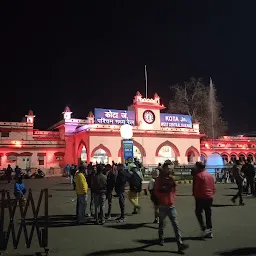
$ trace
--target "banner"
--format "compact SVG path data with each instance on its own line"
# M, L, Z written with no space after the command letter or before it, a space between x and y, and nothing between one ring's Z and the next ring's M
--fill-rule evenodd
M181 128L192 128L192 120L191 116L187 115L174 114L162 113L161 112L160 117L161 127L169 127L176 128L174 127Z
M133 140L124 140L122 141L123 145L123 152L124 160L128 160L129 158L133 159Z
M94 113L95 119L95 123L101 124L120 125L128 124L134 126L135 124L135 112L133 111L123 110L119 110L105 109L95 108Z

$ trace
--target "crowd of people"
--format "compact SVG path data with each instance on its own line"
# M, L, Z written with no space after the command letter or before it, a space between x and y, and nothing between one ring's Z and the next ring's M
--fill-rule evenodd
M77 203L76 212L78 224L84 224L86 220L85 215L88 199L88 192L90 188L91 195L89 206L89 215L95 216L95 224L99 224L103 225L107 219L111 218L111 209L113 192L115 192L119 199L120 215L115 221L120 222L125 221L125 192L126 184L129 184L128 198L133 206L133 214L139 214L141 209L139 202L139 195L142 190L142 186L143 176L140 169L136 163L129 163L128 165L118 164L108 165L103 165L99 164L94 166L90 165L81 164L75 173L76 168L74 165L66 166L66 172L70 177L77 195ZM152 178L148 185L151 200L154 207L154 219L153 223L158 223L159 244L164 246L164 222L167 216L169 218L173 227L177 241L178 251L181 252L189 247L183 243L177 217L177 212L175 206L176 184L174 174L174 166L171 161L166 161L163 165L159 165L152 173ZM201 163L197 163L192 172L194 181L193 186L193 193L196 202L195 207L195 213L200 225L204 238L213 238L211 215L211 207L215 190L215 182L214 177L205 170L205 166ZM107 213L104 215L104 207L106 201L108 205ZM206 223L203 220L203 211L205 211Z

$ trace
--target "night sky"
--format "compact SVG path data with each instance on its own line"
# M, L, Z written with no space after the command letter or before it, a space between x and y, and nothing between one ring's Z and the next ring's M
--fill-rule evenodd
M170 85L183 82L193 76L202 77L207 81L211 75L218 91L218 97L223 105L223 115L229 124L229 134L256 130L255 106L256 80L256 64L255 11L256 1L206 1L184 1L178 0L152 1L15 1L10 0L0 4L1 28L1 81L1 92L2 110L0 114L0 121L20 121L31 107L36 116L35 128L45 129L62 118L61 113L67 104L73 112L73 117L86 118L88 112L96 107L119 109L125 109L130 105L137 90L145 94L144 65L148 65L148 92L151 97L157 91L166 107L171 96Z

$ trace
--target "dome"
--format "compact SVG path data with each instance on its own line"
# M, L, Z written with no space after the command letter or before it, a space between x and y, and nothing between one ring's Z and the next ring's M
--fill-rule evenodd
M67 105L64 110L64 112L71 112L69 107Z
M34 115L32 110L29 110L28 112L28 116L33 116Z
M222 169L224 165L223 159L222 158L219 154L215 153L213 153L207 157L206 164L206 169L209 173L214 174L215 174L215 169L218 168Z

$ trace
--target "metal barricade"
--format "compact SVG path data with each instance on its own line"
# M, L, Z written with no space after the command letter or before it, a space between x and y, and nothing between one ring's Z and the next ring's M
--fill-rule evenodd
M21 197L19 196L13 200L11 199L9 190L4 190L0 191L1 199L0 197L1 202L0 229L0 251L6 251L10 239L12 240L13 248L18 249L19 244L21 235L23 230L26 246L26 248L30 248L34 233L36 232L39 247L44 249L44 253L48 255L48 203L48 189L41 190L38 201L37 205L36 205L32 194L32 190L29 188L27 200L23 201ZM30 233L28 233L27 226L26 217L28 210L30 206L32 211L33 217L33 221L29 221L29 225L33 225L31 227ZM15 217L17 207L19 208L20 216L20 223L17 223L16 225L19 225L18 232L16 232L15 228ZM38 220L38 216L42 202L44 200L44 211L43 222L40 218L40 226ZM8 220L8 227L5 231L5 224ZM7 214L5 208L8 208Z

